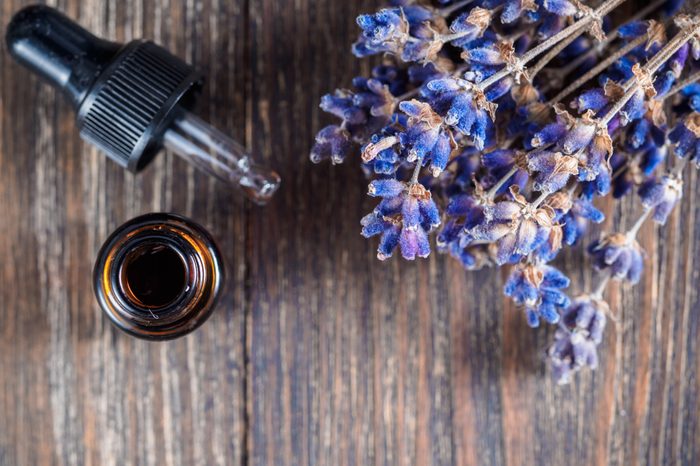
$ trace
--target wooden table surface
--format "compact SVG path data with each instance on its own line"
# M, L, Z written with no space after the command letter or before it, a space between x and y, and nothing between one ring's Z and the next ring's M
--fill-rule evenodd
M51 2L97 33L120 42L144 36L166 45L204 70L210 78L199 112L262 155L285 178L280 193L268 207L260 209L170 155L162 156L141 176L128 174L79 140L68 104L9 59L3 44L0 61L0 465L78 464L429 465L564 465L700 464L700 383L698 265L700 239L697 171L689 177L685 199L663 231L647 224L640 238L649 255L643 282L635 289L611 287L608 296L621 321L607 330L599 371L582 373L571 386L556 387L541 359L552 329L529 330L522 314L502 298L503 272L491 269L469 274L450 258L435 256L419 263L377 262L373 244L359 237L359 218L373 207L365 195L366 183L356 164L312 166L307 156L314 133L331 120L318 109L319 96L369 70L370 62L351 59L348 49L357 32L354 16L379 6L383 0L64 0ZM210 321L189 337L167 343L146 343L117 332L100 313L91 289L91 269L98 247L112 230L133 216L152 211L171 211L187 215L206 226L218 240L229 264L228 293ZM596 280L580 247L566 253L560 265L573 276L572 293ZM639 206L631 199L618 208L609 203L607 228L628 220ZM2 0L0 26L27 1Z

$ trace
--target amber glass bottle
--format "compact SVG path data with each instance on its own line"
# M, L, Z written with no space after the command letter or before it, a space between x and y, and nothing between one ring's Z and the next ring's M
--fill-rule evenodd
M119 227L107 240L100 250L94 269L94 287L97 298L104 312L117 327L134 336L151 340L162 340L176 338L192 331L204 322L212 313L222 287L224 270L220 253L210 235L200 226L186 218L174 214L154 213L136 218Z

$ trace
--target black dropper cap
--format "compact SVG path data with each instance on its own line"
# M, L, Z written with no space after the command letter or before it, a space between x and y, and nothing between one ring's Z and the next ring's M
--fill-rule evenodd
M62 92L74 106L81 136L98 147L117 163L133 172L143 169L162 147L163 134L180 112L193 106L196 94L202 85L201 75L189 65L163 48L149 41L136 40L124 45L106 41L96 37L55 9L40 4L26 8L16 13L7 29L6 39L9 51L16 60Z

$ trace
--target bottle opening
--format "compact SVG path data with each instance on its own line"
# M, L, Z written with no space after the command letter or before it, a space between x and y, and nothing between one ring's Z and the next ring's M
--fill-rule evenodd
M127 297L137 305L152 309L165 307L177 300L186 291L187 281L187 266L181 255L170 246L161 244L150 244L140 246L128 254L122 268L122 281Z
M98 302L109 319L120 329L133 336L150 340L167 340L182 336L194 330L204 322L214 310L223 286L224 272L222 257L211 236L199 225L186 218L174 214L162 213L151 213L131 220L120 227L109 236L101 248L93 271L94 289Z

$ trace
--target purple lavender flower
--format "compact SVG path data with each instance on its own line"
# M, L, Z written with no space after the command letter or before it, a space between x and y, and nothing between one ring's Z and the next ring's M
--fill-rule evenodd
M375 14L361 15L357 18L357 23L363 31L359 40L353 47L353 51L356 56L362 57L379 53L390 52L401 55L403 49L411 40L412 29L431 19L432 15L428 9L418 6L404 6L396 8L390 8L381 10Z
M480 191L476 194L461 193L452 195L446 209L446 222L437 237L437 247L439 251L449 253L461 262L464 267L470 270L479 268L487 263L488 257L483 245L472 245L473 238L468 234L469 230L484 221L484 194Z
M311 160L316 163L329 158L334 163L342 163L347 155L354 149L356 143L362 144L365 140L388 124L392 118L396 103L391 90L400 91L404 88L403 76L387 67L378 67L373 70L374 78L368 79L358 78L354 80L355 91L341 90L323 96L320 106L323 110L336 116L342 120L342 124L328 126L321 130L317 136L316 142L311 151ZM387 171L380 168L380 172Z
M435 204L430 193L420 184L407 184L394 179L381 179L370 182L369 191L370 196L383 198L375 210L362 219L362 234L366 237L381 235L380 243L378 251L378 259L384 260L392 256L394 249L399 245L403 257L408 260L413 260L417 257L427 257L430 253L430 245L427 234L438 227L441 223L439 210Z
M626 126L631 122L635 121L643 117L646 112L646 96L644 90L641 89L634 93L632 97L619 113L620 123L622 126Z
M551 13L555 14L559 16L571 16L575 15L579 11L577 7L572 3L567 0L543 0L542 4L547 11Z
M399 108L409 116L406 131L399 134L399 140L407 152L407 158L409 162L418 161L422 163L429 161L434 176L439 175L446 166L455 144L451 134L445 127L443 118L434 111L428 103L415 100L401 102Z
M321 109L336 116L341 119L347 124L361 124L367 122L367 115L363 110L355 105L354 100L354 96L352 92L345 90L337 90L332 94L328 94L323 97L320 105Z
M497 194L501 194L506 192L510 186L515 185L521 190L525 189L529 176L526 165L526 155L524 152L507 149L498 149L482 154L482 161L483 165L488 171L488 176L484 180L487 187L490 187L494 185L514 169L516 170L510 177L506 179L501 188L497 190Z
M603 88L594 88L581 93L570 105L581 113L591 110L596 113L597 113L609 104L610 99Z
M680 94L687 100L687 104L693 112L700 112L700 83L693 83L686 86L681 89Z
M528 168L537 174L534 179L533 189L537 191L551 193L559 190L565 187L572 175L578 175L578 171L579 160L574 157L562 154L561 152L549 151L537 151L529 156L528 163Z
M693 112L677 124L669 135L669 140L675 144L675 152L680 157L686 157L700 167L700 113Z
M682 193L682 180L678 177L674 175L666 175L659 180L651 179L641 186L639 193L645 208L654 210L652 218L659 224L665 224L669 215L681 197Z
M537 31L536 38L543 40L547 39L561 31L564 27L566 23L566 18L558 15L549 13L538 9L537 14L529 14L528 16L533 20L540 21ZM591 29L591 32L597 31L598 27L594 29Z
M446 190L448 197L457 193L462 193L470 190L474 185L474 180L482 167L480 153L474 146L467 146L458 151L450 162L450 172L453 176Z
M663 108L656 103L657 101L651 101L649 104L649 110L646 115L629 126L625 135L625 147L629 150L634 152L642 150L648 150L654 148L658 150L665 148L666 140L666 123Z
M316 137L316 142L311 151L311 162L318 163L326 159L330 159L334 164L342 163L346 157L353 149L353 145L351 141L349 132L341 127L336 125L332 125L326 127L320 131Z
M642 36L648 32L649 26L646 21L632 21L622 25L621 25L618 31L618 35L623 39L630 40Z
M560 384L570 383L572 374L585 367L596 369L598 365L598 358L597 347L601 344L606 322L606 315L609 311L605 302L586 295L577 298L566 309L562 314L560 325L554 336L554 341L547 352L555 380Z
M526 0L505 0L503 11L501 15L501 21L505 24L509 24L514 22L522 16L526 12L533 12L537 10L537 6L534 2Z
M440 52L444 44L433 28L429 24L425 24L415 29L413 40L407 42L403 47L400 57L405 62L411 62L430 63L437 60Z
M487 244L471 244L471 238L466 234L465 226L476 223L483 217L483 208L472 196L464 194L452 199L447 210L447 218L437 237L436 244L438 251L449 254L456 259L468 270L477 270L490 263Z
M651 145L646 149L642 153L637 159L638 164L640 169L645 176L650 176L666 159L668 152L668 148L665 144L661 146Z
M553 219L555 214L552 208L546 205L540 207L529 203L518 191L516 187L511 188L512 201L502 201L484 207L484 220L473 228L468 231L469 237L475 241L483 241L495 243L495 262L499 265L516 262L520 258L533 252L543 238L548 238L551 231L554 226Z
M557 309L568 306L570 300L561 289L569 287L569 279L557 269L551 266L526 264L515 267L506 283L504 291L506 295L512 298L516 305L523 306L526 313L528 324L532 327L538 327L541 319L551 324L557 323L560 317Z
M617 233L607 235L591 244L588 249L593 258L594 267L599 270L609 270L612 278L619 280L625 280L633 284L637 284L640 280L643 269L643 252L639 244L636 240L625 234Z
M555 109L560 118L569 129L558 144L557 149L565 155L575 157L578 161L578 177L580 181L594 181L601 177L604 184L598 183L601 194L606 194L607 179L611 174L606 160L613 152L613 147L609 125L603 124L595 118L593 110L587 110L580 118L574 118L560 107Z
M362 147L362 160L367 168L370 168L373 173L380 175L393 175L397 171L399 164L403 159L398 148L399 137L390 131L383 135L377 134L372 136L369 143Z
M365 80L360 78L356 78L353 83L358 90L353 96L353 105L357 108L367 111L372 117L389 118L393 115L396 102L394 97L388 85L378 79L371 79Z
M438 79L446 76L448 74L443 70L439 69L434 63L426 63L424 64L413 64L407 67L408 82L417 88L425 87L425 85L435 79Z
M559 141L565 137L568 131L568 125L564 118L557 117L557 122L549 124L534 134L530 142L531 147L538 148L549 146Z
M463 53L463 58L472 65L487 66L491 66L495 67L504 65L507 61L507 57L503 50L503 43L486 43L478 47L474 47L469 49Z
M357 78L353 81L356 91L338 90L334 93L323 96L320 107L325 111L341 118L344 124L354 133L360 133L362 129L366 135L370 129L380 128L388 122L393 114L395 105L395 100L389 85L378 79L367 79ZM375 69L375 73L381 70Z
M686 43L670 58L666 65L676 78L680 77L686 65L689 56L690 50L690 44Z
M643 183L645 179L645 177L640 168L636 157L630 157L619 153L611 157L610 163L615 173L615 178L613 182L613 190L612 194L615 199L620 199L633 190L634 187Z
M563 226L563 242L568 245L574 245L583 235L587 229L589 222L598 223L602 223L605 217L603 213L594 206L591 200L585 197L580 197L574 200L571 207L563 216L560 221Z
M471 194L460 194L451 198L446 210L446 214L451 217L461 218L461 225L463 229L470 229L474 227L484 220L484 202L479 196Z
M594 114L591 110L587 110L580 118L569 117L565 110L560 110L558 114L562 116L567 120L569 129L561 142L561 148L564 153L570 155L586 148L593 140L597 132L601 132ZM604 128L602 131L608 132Z
M438 113L444 117L444 124L454 128L462 134L471 138L475 146L480 150L485 147L487 139L493 130L493 120L495 116L496 106L487 100L486 95L472 83L463 79L451 78L432 80L427 86L428 90L427 98L431 106Z
M362 37L368 42L374 44L381 44L393 41L401 41L408 32L409 25L403 9L397 8L391 9L384 9L373 15L360 15L357 19L357 23L362 29ZM430 18L427 14L425 19Z
M492 15L491 11L480 7L476 7L467 12L463 13L456 18L450 26L450 31L454 34L459 34L464 36L452 43L458 47L467 48L472 41L483 36L484 32L491 23Z
M654 82L654 89L657 96L665 96L671 90L677 79L677 77L671 69L659 74L659 75Z

